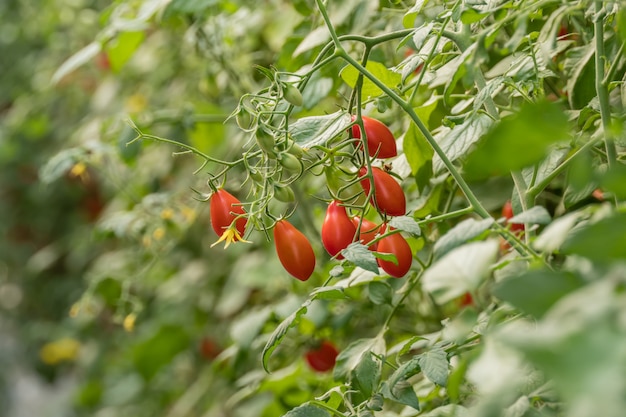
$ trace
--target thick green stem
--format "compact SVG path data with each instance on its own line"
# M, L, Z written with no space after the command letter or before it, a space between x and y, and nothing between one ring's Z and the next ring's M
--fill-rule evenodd
M617 158L617 152L611 129L612 124L611 119L610 107L607 84L604 80L605 66L604 27L604 22L605 12L602 1L595 1L595 14L594 21L595 43L596 50L595 53L595 67L596 73L595 82L596 92L598 97L602 123L604 134L605 145L609 169L615 165Z

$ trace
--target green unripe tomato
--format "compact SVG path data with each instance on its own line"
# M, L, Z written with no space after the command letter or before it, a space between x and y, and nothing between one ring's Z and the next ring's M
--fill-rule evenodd
M254 182L259 183L263 182L264 178L262 174L257 170L254 168L250 168L248 172L250 177Z
M295 156L290 153L285 152L278 154L278 161L283 167L289 171L296 172L301 172L303 169L302 162Z
M267 154L269 158L276 159L276 154L274 149L275 143L275 139L273 135L263 126L259 126L256 131L256 140L258 145L261 150Z
M235 117L237 125L242 129L246 131L250 130L254 121L254 117L248 112L248 110L243 107L239 107Z
M304 150L296 143L293 140L289 139L288 141L288 145L287 152L288 152L293 155L299 159L303 157L304 153Z
M295 106L302 106L303 102L303 97L300 91L293 84L287 83L282 84L284 98L291 104Z
M289 186L285 185L275 184L274 187L274 197L278 200L282 202L289 203L295 201L295 195L293 191Z

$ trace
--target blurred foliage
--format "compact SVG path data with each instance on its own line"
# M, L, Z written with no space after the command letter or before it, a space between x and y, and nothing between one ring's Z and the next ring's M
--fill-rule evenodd
M224 160L234 160L255 140L230 117L243 96L267 88L267 68L304 75L331 37L314 1L140 0L0 2L0 236L0 335L16 342L0 344L0 366L11 371L0 374L0 404L7 404L15 365L34 370L50 384L68 378L78 381L69 416L329 416L332 409L345 416L620 416L626 405L624 295L625 241L623 147L624 95L624 36L616 30L624 15L617 2L567 2L405 2L354 0L327 2L332 25L338 33L365 36L408 32L372 49L365 68L406 102L424 123L491 217L481 220L468 216L467 203L441 157L432 151L426 137L381 87L367 80L361 88L365 112L384 120L402 141L403 154L392 162L403 182L412 218L397 219L393 226L413 234L408 240L418 259L407 279L396 280L321 255L314 276L304 284L287 276L263 233L254 232L251 243L214 248L208 210L209 180L220 169L204 166L180 147L139 139L129 120L144 134L169 139ZM336 59L312 73L293 114L292 137L306 149L325 144L342 134L359 70ZM313 198L329 199L323 176L308 175L293 187L300 203L291 221L311 238L316 254L323 254L319 233L325 206ZM316 374L302 360L304 352L329 338L341 349L334 373ZM597 97L594 22L598 15L603 25L608 97ZM254 193L246 171L239 167L229 172L224 185L244 201ZM526 223L522 241L499 215L503 203L511 198L517 216L510 223ZM357 41L344 44L347 52L357 57L363 49ZM520 257L498 233L528 250ZM616 157L604 146L607 136L618 145Z

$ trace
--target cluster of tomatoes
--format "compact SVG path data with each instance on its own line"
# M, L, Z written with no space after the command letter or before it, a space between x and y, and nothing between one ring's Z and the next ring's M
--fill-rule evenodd
M403 277L410 269L412 262L412 251L404 237L384 222L380 225L362 217L349 215L345 205L336 195L328 205L321 232L323 246L332 257L343 259L342 251L354 242L359 242L373 251L395 255L396 262L377 258L378 265L388 274L393 277ZM275 221L273 234L277 255L285 270L300 281L307 281L315 269L316 260L312 245L306 236L285 219ZM394 216L403 216L406 212L406 200L401 186L386 169L369 164L361 167L357 173L362 194L368 196L371 204L385 220ZM214 192L210 200L211 223L216 234L227 244L242 240L247 222L246 213L240 201L222 187ZM359 124L354 124L351 129L352 138L361 139L359 147L362 151L365 146L371 160L395 157L397 153L395 138L387 126L378 120L364 116L362 121L366 139L366 146L363 142Z

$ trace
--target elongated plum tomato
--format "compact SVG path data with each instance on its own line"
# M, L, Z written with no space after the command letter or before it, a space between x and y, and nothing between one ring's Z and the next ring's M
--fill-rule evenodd
M241 205L241 202L235 197L224 189L219 189L211 196L210 205L211 225L216 234L221 237L225 230L228 228L238 215L245 214L245 211ZM247 220L245 217L241 217L236 220L235 226L240 236L243 236Z
M335 365L337 357L339 353L336 347L332 342L325 340L317 348L309 350L305 355L305 358L308 364L314 371L321 372L326 372L331 370Z
M375 251L377 250L378 243L375 243L370 246L370 242L375 238L379 230L379 226L373 222L369 220L365 219L361 220L358 216L354 216L352 219L353 224L358 228L361 223L360 232L360 241L363 245L368 246L370 250Z
M340 205L340 202L333 200L328 206L325 218L322 227L321 234L323 246L331 256L335 256L339 259L344 259L340 252L353 242L356 232L356 228L351 220L347 215L345 207Z
M378 265L388 274L393 277L400 278L404 276L410 269L412 262L412 252L404 237L400 233L396 233L383 238L378 243L377 252L394 254L397 260L397 264L377 258ZM381 228L381 233L385 233L386 226L384 224ZM393 230L390 226L389 231Z
M377 167L373 167L373 172L375 192L375 199L373 194L370 200L373 205L382 213L389 216L403 216L406 212L406 200L401 186L392 176L381 169ZM370 182L368 178L363 178L360 182L366 194L370 194ZM365 177L367 173L367 169L363 166L359 172L359 177Z
M383 159L397 156L397 148L394 136L386 125L375 119L366 116L362 116L364 126L367 138L368 152L371 157L375 157ZM360 127L356 124L352 126L352 136L356 138L361 138L361 134ZM352 116L352 121L356 120L356 116Z
M502 216L506 218L507 219L514 217L514 214L511 201L509 199L504 205L502 209ZM524 230L524 224L518 223L511 223L511 231L515 232Z
M286 271L299 280L304 281L308 280L315 268L315 255L308 238L286 220L281 220L276 223L273 231L275 243L276 251L280 261Z

